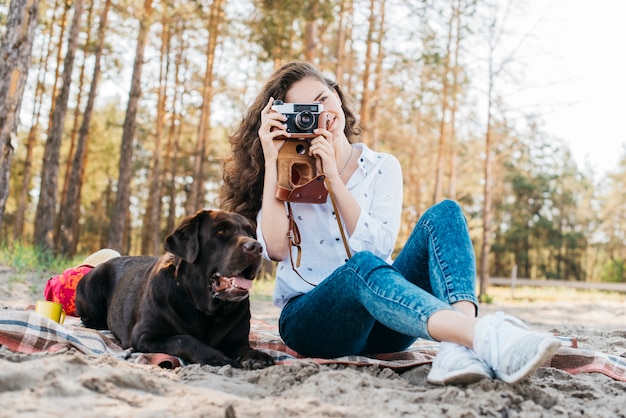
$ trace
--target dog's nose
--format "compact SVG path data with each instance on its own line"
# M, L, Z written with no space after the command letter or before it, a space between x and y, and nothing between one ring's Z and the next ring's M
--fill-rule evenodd
M254 240L255 241L249 241L244 244L243 248L245 252L253 254L260 254L262 253L262 249L261 245L258 241Z

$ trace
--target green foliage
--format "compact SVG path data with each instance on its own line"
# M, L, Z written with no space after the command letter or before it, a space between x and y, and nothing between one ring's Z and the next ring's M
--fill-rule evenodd
M272 274L268 272L262 275L254 281L253 287L250 292L250 295L253 300L271 301L273 297L273 290L275 282L275 279Z
M601 280L605 282L626 282L626 259L610 259L603 265L601 276Z
M480 295L479 300L480 303L485 304L490 304L494 303L494 298L491 296L485 293L486 294Z
M330 22L334 19L333 8L335 2L331 0L318 1L314 0L298 0L290 1L264 0L255 2L257 13L253 13L249 25L252 30L252 41L260 45L264 53L262 59L268 61L280 59L287 61L295 59L304 59L304 41L306 22L319 19L323 21Z
M493 249L498 259L494 264L495 276L508 277L513 265L518 265L518 277L557 279L562 280L584 280L588 278L583 263L588 243L586 235L577 230L577 225L590 224L592 215L581 202L581 196L589 196L590 182L576 168L567 151L554 144L553 138L546 138L536 126L531 123L531 130L524 135L517 135L518 142L514 147L514 157L505 166L503 181L505 192L502 200L497 203L494 212L500 226L495 239Z
M19 273L30 272L48 272L56 274L72 266L80 263L79 259L73 260L69 260L66 258L55 256L49 252L44 251L18 241L12 242L11 243L4 241L0 243L0 264L6 265L11 267Z

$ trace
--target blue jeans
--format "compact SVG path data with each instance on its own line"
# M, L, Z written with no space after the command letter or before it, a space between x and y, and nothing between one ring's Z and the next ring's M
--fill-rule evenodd
M402 351L411 345L418 337L432 339L427 330L427 320L436 311L453 308L449 305L461 301L469 301L477 305L475 285L476 271L475 257L465 218L457 202L446 200L428 209L420 219L404 247L392 265L368 252L359 252L308 293L292 298L282 310L279 321L280 334L286 344L300 354L311 357L333 358L343 356Z

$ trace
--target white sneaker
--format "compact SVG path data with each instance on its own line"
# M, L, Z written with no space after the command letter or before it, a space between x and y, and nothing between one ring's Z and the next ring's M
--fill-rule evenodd
M502 311L495 314L486 316L480 319L476 324L474 340L474 352L490 366L497 378L509 383L515 383L523 379L532 373L550 359L560 346L560 341L549 334L532 331L519 319L506 315Z
M485 378L492 378L493 374L489 366L472 351L464 346L458 344L447 342L442 342L439 346L438 352L432 364L431 369L427 377L427 382L436 385L446 385L467 384L476 382Z

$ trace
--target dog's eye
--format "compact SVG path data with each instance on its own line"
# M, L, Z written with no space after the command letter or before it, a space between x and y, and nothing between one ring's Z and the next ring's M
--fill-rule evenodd
M219 229L216 231L216 235L221 236L225 235L226 233L227 232L223 229Z

